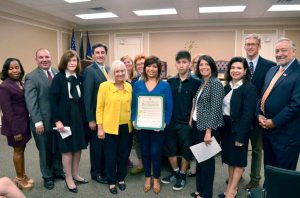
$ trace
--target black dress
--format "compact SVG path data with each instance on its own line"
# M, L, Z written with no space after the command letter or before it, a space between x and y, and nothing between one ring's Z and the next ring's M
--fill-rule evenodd
M69 96L68 80L67 79L65 73L61 72L55 76L52 83L51 88L52 97L51 104L52 114L54 122L61 121L65 127L68 126L71 128L72 135L69 136L63 139L58 131L55 131L55 135L57 142L56 141L57 147L57 151L61 153L76 152L87 148L86 133L84 119L84 112L83 103L81 97L77 99L71 98ZM81 78L78 74L76 80L80 88L80 91L82 96Z

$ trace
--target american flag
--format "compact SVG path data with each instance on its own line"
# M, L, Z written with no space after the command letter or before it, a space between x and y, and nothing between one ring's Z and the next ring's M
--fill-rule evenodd
M74 28L72 31L71 45L71 47L70 48L75 51L76 51L76 44L75 37Z

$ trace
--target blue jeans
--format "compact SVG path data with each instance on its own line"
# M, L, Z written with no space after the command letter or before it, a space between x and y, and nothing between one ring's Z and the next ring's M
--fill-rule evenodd
M159 131L159 132L151 130L140 130L136 133L138 133L138 135L140 146L142 157L143 164L145 172L145 177L151 177L151 163L153 167L153 177L157 179L160 177L161 169L161 163L162 149L164 141L164 131Z

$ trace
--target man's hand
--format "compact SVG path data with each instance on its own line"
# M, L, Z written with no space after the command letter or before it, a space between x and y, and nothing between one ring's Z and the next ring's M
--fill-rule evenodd
M265 128L267 129L271 129L275 128L275 126L272 120L273 119L267 119L265 122Z
M96 126L96 122L94 121L90 121L89 124L89 128L93 131L95 131L97 127Z
M36 127L36 133L40 135L43 134L45 129L44 130L44 125L42 124Z

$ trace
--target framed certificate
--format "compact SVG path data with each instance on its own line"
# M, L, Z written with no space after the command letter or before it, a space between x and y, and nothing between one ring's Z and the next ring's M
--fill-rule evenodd
M137 101L137 105L136 110L137 108L136 115L136 120L135 127L136 129L157 130L164 130L164 113L165 115L164 108L164 99L165 101L164 95L152 95L138 94L136 99Z

